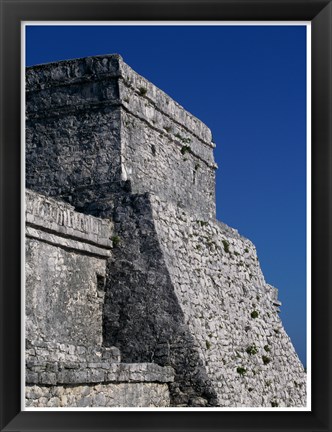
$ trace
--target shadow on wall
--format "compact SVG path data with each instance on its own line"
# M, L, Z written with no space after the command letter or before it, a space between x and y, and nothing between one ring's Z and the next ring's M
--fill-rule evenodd
M125 195L119 202L113 214L117 243L113 250L113 257L108 261L106 291L103 319L103 336L105 346L115 346L120 349L123 362L154 362L163 366L171 366L176 370L175 382L170 384L172 405L201 406L217 406L217 398L194 344L194 340L184 320L184 316L176 296L160 247L154 224L149 194L142 195Z

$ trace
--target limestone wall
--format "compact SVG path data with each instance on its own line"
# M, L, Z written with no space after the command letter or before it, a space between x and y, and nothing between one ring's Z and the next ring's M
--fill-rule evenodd
M25 401L26 407L59 407L63 408L80 407L129 407L170 406L169 392L167 383L173 381L173 370L149 363L131 364L120 363L120 351L114 347L109 348L81 345L60 344L56 342L28 342L26 350L26 384Z
M170 384L172 403L177 406L304 406L306 402L306 374L283 327L278 314L280 303L277 298L277 290L265 282L254 245L231 228L211 219L201 219L186 212L181 208L164 201L154 195L146 194L142 196L127 196L116 209L114 215L115 224L114 228L120 240L109 262L104 311L105 328L104 339L106 344L115 345L121 350L124 361L154 361L159 364L172 366L176 373L174 383Z
M90 345L102 343L102 307L105 293L104 288L105 284L106 258L110 256L111 240L112 233L110 222L88 216L82 215L74 211L72 206L44 197L33 192L27 190L26 200L26 337L30 340L57 341L63 343L86 344Z
M133 193L142 193L149 191L157 194L161 197L193 211L198 214L204 214L215 218L215 171L216 167L213 155L214 146L210 130L203 123L186 111L170 97L134 71L127 64L120 62L122 78L119 82L120 97L122 102L121 119L122 124L121 135L123 154L123 167L126 177L131 179Z
M49 407L66 408L87 407L112 407L110 408L123 407L127 408L136 407L168 407L170 404L169 393L167 384L137 382L139 383L130 383L126 382L120 383L114 383L85 385L69 386L58 386L54 387L29 385L26 390L26 406L31 408L36 407L46 408Z
M168 203L162 201L157 197L151 197L154 221L160 244L175 291L184 315L184 319L195 338L200 356L215 389L216 389L220 406L304 406L306 402L306 374L289 338L285 332L278 314L280 303L277 298L277 290L265 282L259 263L255 247L249 240L242 237L234 230L225 225L209 219L201 220Z
M119 348L102 346L103 340L103 309L105 292L106 260L111 256L113 225L110 220L104 220L75 212L72 206L41 195L31 191L26 191L26 272L25 289L26 316L25 325L26 349L25 353L26 375L26 407L65 407L170 406L168 383L174 380L173 368L148 363L130 364L122 364Z
M175 371L175 381L169 384L172 404L176 406L213 406L217 403L215 391L208 376L202 359L200 358L195 335L191 333L186 321L181 302L177 296L160 242L160 238L155 228L155 223L149 194L140 195L128 194L118 204L114 211L114 229L119 239L118 244L114 247L107 268L106 293L104 307L104 344L120 348L123 362L154 362L160 365L173 367Z
M189 113L166 94L135 72L117 54L62 62L28 68L26 77L27 89L26 156L28 168L26 178L28 187L48 195L60 197L86 212L100 216L102 210L111 207L117 193L125 187L135 193L143 193L148 190L197 212L215 216L215 193L214 189L215 169L211 132L202 122Z
M27 407L121 407L144 406L169 406L170 402L167 383L173 380L173 370L149 363L129 364L120 363L120 351L114 347L109 348L81 345L60 344L56 342L27 342L26 355L26 398L25 402Z
M215 217L215 168L212 162L208 162L195 152L195 146L201 147L202 145L192 133L182 129L170 119L166 117L157 120L155 126L152 119L149 124L131 112L123 111L121 119L123 125L121 137L123 152L123 169L126 179L130 179L133 193L143 193L147 191L158 194L162 198L188 209L193 208L196 214L211 217ZM210 146L205 149L210 152L212 157L212 151ZM152 106L151 107L152 113L158 113ZM148 98L146 104L150 104ZM140 99L145 99L141 95Z

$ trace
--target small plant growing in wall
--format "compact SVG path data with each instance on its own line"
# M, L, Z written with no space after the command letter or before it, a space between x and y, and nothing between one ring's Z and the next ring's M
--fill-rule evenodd
M241 367L237 367L237 373L242 376L244 376L246 374L247 370L245 368Z
M208 222L206 221L200 220L195 221L202 226L201 227L208 225Z
M258 349L255 344L251 344L253 345L247 347L246 350L247 353L251 355L253 355L257 354L258 350Z
M177 138L184 143L189 143L191 142L191 138L188 137L188 138L182 136L178 133L176 133L175 136Z
M278 406L278 402L274 401L271 401L271 406L274 407L278 407L279 405Z
M185 155L187 153L191 153L191 149L190 146L186 145L184 145L183 147L182 145L181 151L180 149L182 155Z
M209 349L211 348L211 341L210 343L207 339L206 342L206 348Z
M139 94L142 96L146 95L147 91L148 90L144 87L140 87L139 90Z
M251 318L256 319L259 315L258 311L254 310L255 311L252 311L250 315L251 315Z
M224 246L224 250L226 253L230 253L229 246L229 242L225 240L222 240L223 246Z
M270 363L271 361L271 359L267 356L263 355L262 358L264 365L266 365Z
M271 350L269 346L270 345L266 345L265 344L264 349L266 352L270 352Z
M113 245L113 247L117 247L119 245L120 241L120 237L116 235L112 237L111 238Z

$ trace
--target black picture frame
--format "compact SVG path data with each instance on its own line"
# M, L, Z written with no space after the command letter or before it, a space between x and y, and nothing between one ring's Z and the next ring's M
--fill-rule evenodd
M78 1L12 0L1 0L1 156L1 223L0 227L1 249L0 271L1 279L1 370L0 431L171 431L304 431L332 431L331 411L331 368L332 313L331 302L331 237L332 233L331 214L331 144L332 54L331 50L332 12L331 1L313 0L170 0L138 1L130 0L82 0ZM144 412L90 412L44 412L21 412L21 294L21 172L20 127L21 105L21 59L20 55L21 21L40 21L153 20L255 20L311 21L312 25L312 317L312 412L245 412L240 410L235 412Z

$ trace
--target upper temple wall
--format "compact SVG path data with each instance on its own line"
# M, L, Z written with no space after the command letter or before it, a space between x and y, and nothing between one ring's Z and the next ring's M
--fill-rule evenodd
M112 200L114 194L129 180L134 193L152 192L179 205L213 217L215 213L215 167L211 131L207 126L187 111L166 94L126 65L118 54L59 62L27 68L26 77L27 104L26 145L27 187L68 201L78 208L85 208L105 200Z
M79 90L84 89L96 90L98 82L110 80L123 79L125 85L141 93L140 88L145 88L148 92L149 97L160 111L172 118L176 119L178 123L183 125L208 145L215 147L211 142L212 138L210 129L202 122L186 110L165 93L143 77L138 74L125 63L118 54L92 57L39 65L26 68L26 90L28 95L27 104L28 117L33 112L46 114L45 109L58 107L62 105L75 106L79 103L88 104L92 102L97 102L101 99L105 101L119 97L109 90L111 86L106 88L102 95L89 94L77 92L75 98L64 96L64 98L59 97L59 88L69 86L81 86ZM33 103L35 95L30 100L32 93L42 92L51 97L47 100L43 98L42 105L37 106ZM28 105L31 100L33 105Z

